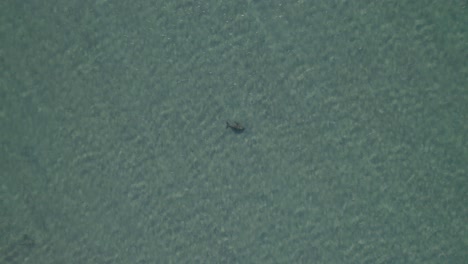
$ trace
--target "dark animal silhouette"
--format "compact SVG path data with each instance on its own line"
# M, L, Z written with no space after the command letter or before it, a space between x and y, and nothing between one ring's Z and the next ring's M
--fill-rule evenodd
M231 130L235 131L233 132L239 133L243 132L245 129L241 124L235 121L233 123L229 123L227 120L226 124L226 128L231 128Z

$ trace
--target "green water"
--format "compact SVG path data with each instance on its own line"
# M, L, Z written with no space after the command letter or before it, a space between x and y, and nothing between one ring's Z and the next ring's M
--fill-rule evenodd
M400 1L391 4L386 1L105 1L6 1L0 2L0 149L0 263L393 263L466 263L468 256L468 212L467 143L468 125L467 7L465 1ZM238 121L247 129L238 135L225 127L226 121Z

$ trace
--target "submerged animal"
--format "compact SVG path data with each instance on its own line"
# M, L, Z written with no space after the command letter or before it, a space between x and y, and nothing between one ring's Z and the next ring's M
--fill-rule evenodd
M228 128L232 128L230 129L237 133L243 132L245 128L239 123L235 121L233 123L229 123L229 121L227 121L226 124L226 129Z

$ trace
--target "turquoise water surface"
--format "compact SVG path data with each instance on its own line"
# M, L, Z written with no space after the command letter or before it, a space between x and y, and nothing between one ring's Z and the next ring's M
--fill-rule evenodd
M105 1L4 1L0 5L0 95L1 188L0 263L397 263L465 263L467 259L467 137L467 9L465 1L400 1L396 4L385 1ZM226 121L241 123L246 129L238 134L226 128Z

